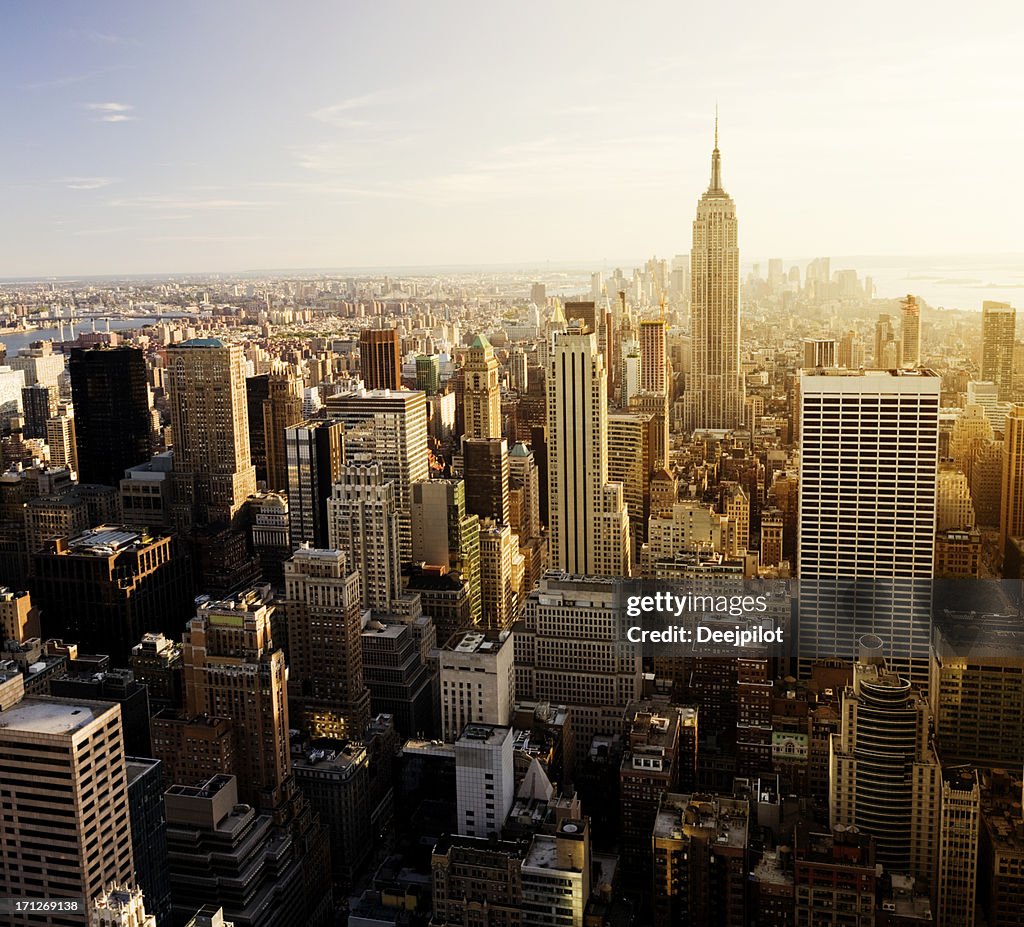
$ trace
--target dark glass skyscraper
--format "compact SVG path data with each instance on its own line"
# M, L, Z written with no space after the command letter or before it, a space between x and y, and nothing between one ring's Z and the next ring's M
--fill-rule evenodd
M141 350L127 347L72 350L69 363L75 418L80 482L118 486L127 468L140 464L150 457L150 420L145 361Z

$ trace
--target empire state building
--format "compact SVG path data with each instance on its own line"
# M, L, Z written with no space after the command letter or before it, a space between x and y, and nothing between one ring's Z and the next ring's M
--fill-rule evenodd
M735 202L722 188L717 116L710 185L699 201L693 228L691 269L690 372L684 397L684 417L686 430L739 428L743 424L745 392L740 370L739 267Z

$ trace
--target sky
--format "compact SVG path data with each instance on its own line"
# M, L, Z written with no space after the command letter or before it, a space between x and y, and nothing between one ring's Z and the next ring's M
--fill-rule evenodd
M696 201L708 183L716 103L719 109L724 185L738 205L741 258L986 253L1023 253L1024 13L1018 3L815 3L793 2L550 3L354 2L7 2L0 45L0 277L322 268L624 261L688 252Z

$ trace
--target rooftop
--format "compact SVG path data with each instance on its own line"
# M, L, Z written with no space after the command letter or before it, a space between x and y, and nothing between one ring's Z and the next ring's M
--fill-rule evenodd
M111 704L67 699L28 697L6 711L0 713L0 726L3 730L57 736L72 734L111 711L115 710Z
M663 798L656 817L653 833L655 838L681 840L699 831L715 831L713 847L741 849L746 846L748 826L748 805L745 801L708 795L684 795L667 793Z
M115 526L104 525L87 531L68 541L68 552L81 555L108 556L130 549L138 548L152 542L152 538L143 531Z
M196 338L181 343L177 345L173 345L170 347L195 348L223 348L227 346L225 342L215 338Z
M475 653L494 654L501 650L505 643L510 639L510 635L475 631L465 631L454 634L444 646L443 650L461 654L471 654Z
M479 723L470 723L465 727L460 736L457 743L460 747L469 743L476 744L485 744L489 746L499 746L511 735L511 728L502 726Z

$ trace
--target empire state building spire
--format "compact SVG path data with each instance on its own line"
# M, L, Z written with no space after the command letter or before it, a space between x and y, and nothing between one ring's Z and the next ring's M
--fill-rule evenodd
M721 165L720 154L718 144L718 111L716 105L714 140L714 147L712 155L712 166L711 181L708 190L709 193L724 193L721 183Z

